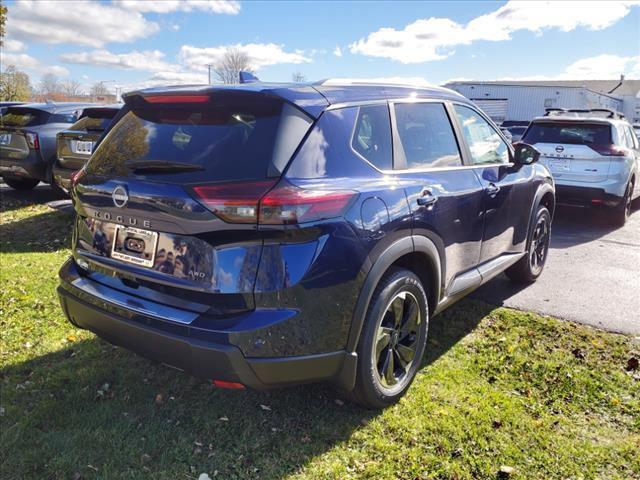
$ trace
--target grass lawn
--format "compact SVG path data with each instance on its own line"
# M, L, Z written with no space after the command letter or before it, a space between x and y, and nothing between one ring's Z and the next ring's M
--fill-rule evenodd
M108 344L65 322L55 294L58 267L68 255L71 217L32 200L44 201L48 193L5 193L0 226L1 301L0 306L1 363L0 472L1 479L197 479L202 472L213 478L318 479L378 478L399 479L486 479L508 477L518 479L640 479L640 370L627 370L629 358L639 358L640 342L636 339L469 300L462 302L432 321L427 358L409 394L397 405L380 412L367 411L341 401L339 393L327 386L313 385L265 393L221 390ZM514 467L512 474L498 474L501 466Z

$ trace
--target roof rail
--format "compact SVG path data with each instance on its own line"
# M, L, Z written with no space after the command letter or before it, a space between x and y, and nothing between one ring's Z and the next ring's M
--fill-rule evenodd
M604 113L607 115L603 118L619 119L623 119L626 117L620 112L618 112L611 109L604 108L582 109L551 108L546 108L544 116L573 116L577 117L582 116L587 116L591 114L598 113Z

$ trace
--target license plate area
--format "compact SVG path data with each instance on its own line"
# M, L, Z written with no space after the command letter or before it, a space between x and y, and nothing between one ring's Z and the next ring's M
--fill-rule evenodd
M158 233L132 227L116 226L112 246L111 257L117 259L140 266L149 267L153 267L158 239Z
M80 154L84 154L91 155L93 147L93 142L89 141L73 141L72 144L72 149L73 153Z
M571 159L550 159L548 162L551 171L560 172L566 172L570 170L571 163Z

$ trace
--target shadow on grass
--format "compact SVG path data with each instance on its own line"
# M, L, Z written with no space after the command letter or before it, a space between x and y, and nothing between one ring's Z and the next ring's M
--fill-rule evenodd
M196 478L202 472L219 472L222 478L282 478L297 471L312 460L347 439L358 429L382 412L365 410L348 402L343 403L339 392L327 385L309 385L265 392L217 390L208 384L94 338L70 344L67 348L7 367L0 372L3 389L2 443L5 457L2 478L70 478L77 472L84 478L142 478ZM477 302L463 302L432 321L425 364L433 363L474 328L492 308Z
M0 212L7 212L19 209L31 205L44 204L53 201L67 199L63 194L55 191L48 185L42 183L32 190L22 191L14 190L2 183L0 185Z
M71 232L73 219L71 215L51 209L43 213L0 224L0 251L7 253L50 252L70 247L71 240Z

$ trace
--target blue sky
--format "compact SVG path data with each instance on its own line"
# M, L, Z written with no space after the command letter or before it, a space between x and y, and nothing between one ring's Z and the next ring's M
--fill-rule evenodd
M271 2L210 0L182 2L172 0L144 1L133 0L53 2L24 0L4 2L9 11L2 65L12 64L29 72L35 84L43 73L52 72L62 79L73 78L88 86L99 80L114 80L106 85L128 89L157 84L198 83L207 82L206 63L213 63L232 45L247 53L258 76L265 81L289 81L293 72L300 72L309 80L331 77L442 83L452 79L555 79L616 78L622 73L640 79L640 2L375 2Z

